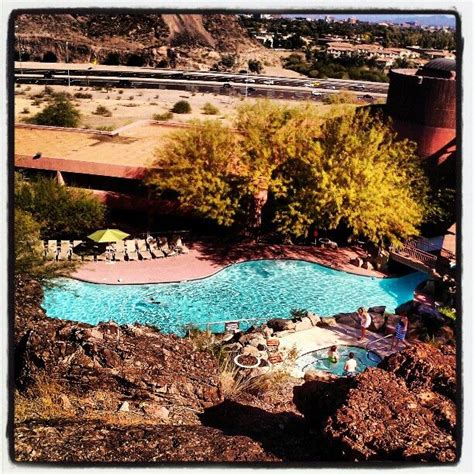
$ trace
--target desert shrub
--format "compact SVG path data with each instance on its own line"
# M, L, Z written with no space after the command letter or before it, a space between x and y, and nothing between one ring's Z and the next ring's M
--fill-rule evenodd
M438 309L439 313L440 313L446 317L453 320L456 320L456 313L455 309L451 308L447 306L443 306L445 307L441 307Z
M153 116L153 120L162 121L164 121L169 120L173 118L173 113L170 111L169 111L159 114L154 114Z
M23 114L29 114L30 112L30 110L26 107L20 112Z
M187 114L191 113L191 106L188 101L183 100L179 100L181 101L176 102L171 110L171 112L179 114Z
M77 92L74 94L74 98L79 99L92 99L92 94L88 93Z
M66 95L58 93L52 99L52 103L39 112L28 120L31 123L39 125L46 125L64 127L77 127L80 120L80 112L74 106Z
M127 104L123 104L123 106L128 107L137 107L140 105L136 103L129 103Z
M98 105L94 113L93 114L98 115L105 116L103 117L108 117L112 116L112 112L106 107L102 105Z
M96 130L103 131L112 131L116 128L115 125L112 125L108 126L100 126L96 127Z
M129 95L128 100L133 100L134 98L133 94L132 96L130 96Z
M118 93L119 94L123 94L124 91L123 90L119 90Z
M347 92L342 92L340 93L334 94L330 94L325 97L324 102L327 104L337 104L354 103L356 99L354 95Z
M215 115L219 113L219 109L211 103L207 102L202 108L202 112L207 115Z

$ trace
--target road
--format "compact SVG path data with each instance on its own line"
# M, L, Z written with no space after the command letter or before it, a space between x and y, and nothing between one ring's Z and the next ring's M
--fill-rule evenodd
M244 74L140 68L70 64L33 63L34 68L23 62L21 66L17 61L15 65L15 82L29 84L49 84L130 88L146 88L169 89L217 93L229 95L233 94L254 97L265 97L295 99L307 99L322 100L326 95L348 91L370 101L379 98L385 98L388 90L388 84L360 81L329 79L319 80Z

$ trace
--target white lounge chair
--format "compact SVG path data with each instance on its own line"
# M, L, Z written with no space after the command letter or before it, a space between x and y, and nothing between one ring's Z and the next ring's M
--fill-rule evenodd
M152 259L152 256L148 250L145 241L146 240L140 239L136 241L136 243L138 247L137 253L141 256L143 260L148 260Z
M54 260L56 256L57 248L57 241L55 240L48 240L47 245L47 253L46 255L48 260Z
M129 260L132 261L137 260L137 256L136 251L135 242L131 240L126 240L125 243L125 248L128 255Z

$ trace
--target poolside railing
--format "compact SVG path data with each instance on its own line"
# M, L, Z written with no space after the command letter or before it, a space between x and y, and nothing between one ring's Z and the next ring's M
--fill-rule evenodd
M264 323L268 318L244 318L236 320L218 321L214 321L208 322L198 326L205 326L206 333L207 332L222 333L236 330L245 329L253 325L260 324Z

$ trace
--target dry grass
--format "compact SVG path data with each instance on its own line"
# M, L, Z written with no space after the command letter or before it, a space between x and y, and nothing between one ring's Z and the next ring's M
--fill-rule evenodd
M164 424L170 421L146 417L140 407L130 404L130 412L117 412L122 400L118 399L115 393L100 390L88 393L86 398L73 395L63 387L55 380L49 380L45 377L37 382L31 389L29 394L24 395L15 390L15 401L14 420L16 424L32 420L53 420L57 419L68 420L99 420L105 424L122 425L149 424ZM61 401L62 394L67 394L71 407L65 408Z

